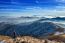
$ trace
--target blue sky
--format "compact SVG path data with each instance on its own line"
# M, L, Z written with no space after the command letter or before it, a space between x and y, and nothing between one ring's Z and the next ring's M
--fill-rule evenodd
M0 0L0 16L15 16L28 15L38 15L43 16L41 15L46 16L65 16L65 0Z

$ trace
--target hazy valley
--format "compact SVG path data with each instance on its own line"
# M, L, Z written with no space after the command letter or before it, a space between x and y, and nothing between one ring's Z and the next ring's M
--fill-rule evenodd
M21 16L21 17L4 17L4 16L3 17L0 17L0 34L1 36L0 36L0 40L10 40L11 42L10 43L16 43L16 41L19 41L19 43L24 43L24 42L21 42L23 40L25 41L25 43L52 43L53 41L54 43L59 43L60 41L62 43L64 42L65 43L64 39L65 40L65 17L53 17L53 18L48 18L48 17L38 17L38 16L32 16L30 17L30 16L25 16L25 17L24 16ZM12 38L14 37L14 32L15 32L15 39ZM29 40L29 42L26 41ZM7 38L7 37L9 37ZM17 38L18 37L18 39ZM21 37L19 38L19 37ZM31 38L29 39L29 38ZM33 40L35 40L33 41ZM20 38L21 38L21 39ZM14 41L15 40L15 41ZM9 43L9 42L8 42Z

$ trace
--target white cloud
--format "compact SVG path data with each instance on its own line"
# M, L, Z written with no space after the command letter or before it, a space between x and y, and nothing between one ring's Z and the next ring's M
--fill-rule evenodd
M56 6L57 11L58 10L62 10L61 11L65 10L65 6Z
M6 15L5 14L20 16L23 15L35 15L48 16L65 16L65 7L63 6L55 6L57 7L52 9L48 9L37 7L29 7L23 10L21 9L0 9L0 14ZM62 9L63 9L63 10L62 11ZM1 12L1 10L2 10L2 11Z
M61 6L65 6L65 0L55 0L58 5Z
M55 35L65 34L63 32L56 32Z
M65 3L65 0L56 0L56 2Z

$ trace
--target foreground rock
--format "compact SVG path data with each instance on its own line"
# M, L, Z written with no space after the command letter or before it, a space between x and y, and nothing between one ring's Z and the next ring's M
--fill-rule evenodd
M20 37L22 36L18 37L17 37L14 39L7 36L0 36L0 43L65 43L62 41L51 40L45 39L41 39L29 36L24 36ZM63 34L63 36L64 36L64 35ZM56 36L55 35L55 37L56 37ZM50 38L51 38L51 37L50 36Z
M11 37L5 36L0 35L0 43L13 43L13 39Z
M65 34L60 34L62 35L53 35L47 38L50 40L53 40L61 42L61 41L64 42L65 42Z
M40 39L32 37L26 36L22 36L24 37L17 37L15 43L65 43L61 41L52 40L44 39Z

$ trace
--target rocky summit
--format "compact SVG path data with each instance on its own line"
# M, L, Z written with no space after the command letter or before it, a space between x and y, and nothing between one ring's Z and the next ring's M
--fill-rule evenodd
M17 37L14 39L10 37L6 36L0 36L0 43L65 43L64 41L60 41L63 39L61 39L59 42L58 39L54 40L56 39L49 40L53 37L54 37L54 38L58 36L54 36L48 38L50 39L43 39L37 38L30 36L24 36L20 37L22 36ZM59 36L58 38L60 38ZM62 34L62 36L63 36L63 35ZM64 38L65 40L65 37Z

